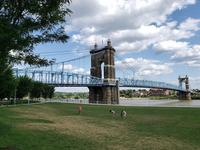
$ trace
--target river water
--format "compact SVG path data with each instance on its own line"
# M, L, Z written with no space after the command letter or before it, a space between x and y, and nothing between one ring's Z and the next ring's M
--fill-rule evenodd
M168 99L164 100L158 100L142 99L136 98L138 99L120 99L119 104L121 106L143 106L160 107L199 107L200 109L200 100L183 101L177 100L172 100ZM68 103L77 103L88 104L88 100L86 99L64 99L60 100L50 100L45 102L51 102Z
M162 107L199 107L200 109L200 100L183 101L177 100L172 100L168 99L164 100L158 100L142 99L131 99L133 100L127 99L121 99L119 105L124 106L145 106Z

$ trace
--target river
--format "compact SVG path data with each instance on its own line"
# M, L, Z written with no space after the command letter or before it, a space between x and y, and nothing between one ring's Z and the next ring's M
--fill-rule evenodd
M172 100L168 99L164 100L158 100L142 99L139 98L135 99L120 99L119 104L121 106L143 106L160 107L199 107L200 109L200 100L183 101L177 100ZM49 100L45 102L51 102L68 103L77 103L88 104L88 100L86 99L64 99L60 100Z
M177 100L172 100L168 99L164 100L158 100L142 99L131 99L133 100L127 99L121 99L119 105L124 106L146 106L163 107L200 107L200 100L183 101Z

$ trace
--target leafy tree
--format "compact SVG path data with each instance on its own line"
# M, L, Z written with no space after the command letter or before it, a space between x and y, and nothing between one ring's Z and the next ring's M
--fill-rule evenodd
M43 84L42 97L46 99L47 98L52 98L54 94L55 88L54 90L54 86L51 86L47 84Z
M33 86L30 93L30 97L33 98L38 98L42 97L43 85L43 83L36 81L34 83L33 81Z
M127 90L127 92L126 93L128 98L131 98L133 96L132 91L133 90Z
M17 98L21 98L20 99L28 95L29 92L31 91L32 87L33 84L31 79L25 76L21 77L18 78L17 95Z
M40 57L40 55L34 53L33 50L34 46L40 43L53 42L65 42L68 40L69 36L65 33L63 25L65 21L65 16L73 13L68 8L68 6L71 2L71 0L1 0L0 3L0 80L1 98L10 97L13 93L13 89L14 85L11 68L13 64L19 64L23 63L33 65L37 65L39 66L52 64L54 60L49 60Z
M55 87L53 86L49 86L49 93L48 98L53 98L55 90Z
M27 63L33 65L47 65L53 62L41 57L33 52L34 45L41 43L52 42L56 41L59 42L66 42L69 37L66 34L64 30L63 24L65 21L65 16L71 14L71 10L68 9L68 6L71 2L71 0L1 0L0 3L0 61L0 65L8 63L9 65L13 63ZM0 73L6 70L7 68L0 67Z
M48 84L44 84L43 87L42 93L42 97L46 99L47 97L48 99L49 92L49 88Z
M42 97L46 99L47 98L52 98L54 94L55 89L54 86L51 86L47 84L44 84L40 82L36 81L32 81L32 85L33 85L30 93L30 97L33 98L38 98Z
M0 98L1 100L5 98L11 99L9 98L14 97L17 85L17 82L12 73L12 72L11 68L8 68L4 73L0 73Z

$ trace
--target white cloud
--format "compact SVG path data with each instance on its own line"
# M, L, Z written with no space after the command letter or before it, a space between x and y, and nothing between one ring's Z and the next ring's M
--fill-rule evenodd
M177 51L187 50L188 48L188 42L179 42L171 40L167 40L169 41L162 41L158 43L154 44L154 48L158 51L164 52L164 51L168 52L172 52L175 53Z
M66 27L66 31L75 31L76 34L74 34L72 39L83 44L91 45L95 42L100 42L109 38L112 40L115 45L113 46L118 46L123 43L129 43L134 45L134 42L140 42L144 43L143 40L149 39L145 47L147 47L152 43L156 42L156 39L162 39L166 36L168 37L171 32L175 38L174 34L178 34L187 38L189 33L185 32L181 32L179 29L171 31L174 26L176 26L176 22L174 21L167 23L167 17L173 12L178 9L181 9L191 4L195 4L196 0L133 0L135 1L127 0L86 0L83 2L79 0L74 0L72 3L71 8L74 13L71 18L70 23ZM149 24L155 23L160 25L160 27L153 25ZM160 38L158 38L158 37L163 36Z
M21 54L17 51L11 50L10 52L9 50L9 55L15 57L19 56ZM22 51L21 53L23 53Z
M194 89L198 88L199 90L200 86L199 87L200 83L200 77L196 77L192 76L193 77L189 77L189 79L190 89Z
M188 31L186 30L198 31L200 28L200 19L188 18L185 22L181 23L179 27L180 30L183 30Z
M82 74L88 74L88 71L87 71L83 68L78 67L74 66L71 64L65 64L64 66L64 70L68 72ZM61 70L62 66L62 64L60 67Z
M70 6L71 10L74 12L70 18L67 18L69 22L66 26L66 32L72 32L72 41L82 44L84 46L92 45L96 42L100 45L104 41L111 38L114 48L121 53L126 53L136 51L141 51L153 46L154 49L158 52L169 52L171 59L177 62L181 62L190 66L199 66L199 62L196 58L195 53L197 52L196 48L187 41L196 34L196 32L200 30L200 19L188 18L184 21L180 22L168 18L174 11L183 9L189 5L195 4L197 0L85 0L84 2L79 0L74 0ZM184 62L183 59L187 59ZM145 74L148 74L147 70ZM145 71L141 72L145 73Z
M200 67L200 45L196 45L188 47L188 49L186 50L182 50L176 51L176 53L175 54L171 56L171 59L180 63L186 64L192 67Z
M169 15L177 9L181 9L186 6L190 4L194 4L196 0L133 0L135 1L127 0L84 0L84 2L78 0L74 0L70 6L74 14L72 14L72 19L71 21L72 25L77 27L77 29L81 29L92 26L96 27L98 31L105 31L109 32L115 30L132 28L133 27L139 27L142 25L147 25L153 22L162 23L166 21L168 15Z
M79 68L75 69L71 72L83 74L85 71L85 69L83 68Z
M192 45L187 42L180 42L174 41L170 40L172 41L163 41L156 44L154 44L154 48L159 52L168 52L172 54L170 58L175 62L180 64L185 64L191 67L200 67L200 45Z
M65 64L64 66L64 70L69 71L73 70L74 67L70 64ZM61 67L62 67L62 66L61 65Z
M130 71L130 67L133 68L134 68L136 77L137 76L153 76L158 75L169 74L173 72L172 68L170 67L171 65L166 63L162 64L160 61L144 59L145 58L136 58L138 59L130 58L126 58L125 60L121 61L116 61L116 67L119 69L129 69Z
M130 43L127 42L121 43L116 47L115 47L117 51L118 51L123 54L124 53L126 53L132 51L140 51L145 49L146 48L147 48L145 44L141 41L136 41L138 42Z
M174 32L170 32L171 37L167 39L171 39L169 40L161 40L160 42L158 41L152 46L159 52L167 52L171 53L171 60L172 60L178 63L182 63L187 65L191 67L199 67L200 65L200 45L193 45L190 43L182 40L187 39L188 39L194 36L195 35L195 31L199 31L200 29L200 19L189 18L179 24L180 25L175 28L177 29L170 30ZM173 38L173 36L175 37L177 38ZM173 34L171 34L171 33L175 33Z

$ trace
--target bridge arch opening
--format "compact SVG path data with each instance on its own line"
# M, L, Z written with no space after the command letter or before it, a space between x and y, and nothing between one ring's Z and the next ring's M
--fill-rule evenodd
M104 71L104 67L105 65L103 61L101 64L101 77L103 80L105 76Z

